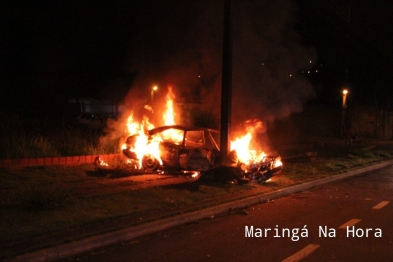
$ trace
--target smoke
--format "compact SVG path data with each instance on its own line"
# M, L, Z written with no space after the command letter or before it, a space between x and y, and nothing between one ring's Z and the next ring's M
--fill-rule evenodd
M139 4L139 8L132 14L135 28L130 44L128 68L129 72L137 72L137 77L124 102L132 111L142 109L145 102L153 104L153 108L162 108L158 101L164 103L167 85L172 85L176 98L176 102L186 104L201 103L201 109L215 115L220 119L221 76L223 25L223 11L224 1L163 1L153 4L149 2ZM302 111L302 104L315 96L314 90L309 82L298 73L311 67L315 61L315 51L300 45L301 38L294 28L295 22L295 2L290 0L251 0L247 1L232 1L232 30L232 126L250 119L258 118L265 122L285 118L294 113ZM157 85L159 89L154 95L154 100L150 98L150 92L153 85Z
M295 19L295 6L293 1L286 0L270 1L256 0L252 1L232 1L232 50L232 85L233 93L232 122L243 121L250 118L259 118L270 121L280 118L284 118L302 110L302 104L315 95L312 86L298 73L311 67L315 61L315 53L300 44L301 38L294 29ZM205 110L209 110L219 115L220 109L221 75L223 8L223 1L173 1L171 10L164 6L166 1L161 5L149 6L149 14L138 12L136 24L144 24L144 29L140 29L132 40L133 51L130 55L129 71L138 71L138 76L131 93L137 89L144 90L147 97L152 84L158 84L163 93L167 85L172 85L178 101L186 103L202 103ZM133 95L129 95L127 103L134 104Z
M135 88L149 90L153 84L159 86L161 96L168 85L172 85L177 99L186 102L205 102L206 97L219 96L220 87L222 32L222 11L217 2L206 1L171 1L168 9L167 1L161 2L149 8L147 12L138 12L136 24L143 24L143 29L139 30L136 37L132 39L133 48L130 55L129 70L138 72L136 82L131 92L135 92Z
M271 120L288 117L293 113L301 111L303 103L314 96L313 88L307 81L299 76L299 71L306 70L311 66L310 61L315 62L314 50L309 50L300 44L300 37L293 28L295 7L292 1L282 0L278 1L247 1L248 5L238 3L234 9L239 11L234 15L233 24L233 118L237 119L243 115Z

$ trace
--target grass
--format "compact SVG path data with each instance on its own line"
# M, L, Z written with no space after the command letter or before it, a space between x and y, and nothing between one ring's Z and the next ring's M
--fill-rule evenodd
M100 138L104 136L104 130L99 128L94 128L83 124L77 123L75 119L53 119L37 118L33 117L29 118L17 115L13 115L0 111L0 116L2 120L2 125L0 125L0 159L9 159L47 157L84 155L99 154L108 154L118 152L119 139L105 140L105 144L100 142Z
M65 188L59 187L57 183L51 183L43 185L33 182L23 183L14 191L14 204L21 207L32 211L37 210L52 210L62 208L71 199L72 189Z

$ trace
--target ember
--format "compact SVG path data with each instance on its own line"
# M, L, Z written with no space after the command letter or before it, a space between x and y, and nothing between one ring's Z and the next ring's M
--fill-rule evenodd
M108 166L108 165L105 161L101 160L99 156L97 156L94 161L94 164L97 165L104 166Z

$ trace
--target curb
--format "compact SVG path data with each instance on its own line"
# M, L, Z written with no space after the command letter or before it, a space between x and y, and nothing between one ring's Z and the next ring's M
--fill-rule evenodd
M10 261L53 261L81 254L99 248L115 244L120 242L127 241L149 234L158 232L166 229L217 215L222 214L231 210L235 210L262 203L297 192L302 191L320 185L340 180L393 165L393 159L382 163L349 171L348 172L312 181L282 189L268 193L230 202L216 206L164 219L151 222L137 226L116 231L86 238L78 241L49 248L44 249L18 256Z

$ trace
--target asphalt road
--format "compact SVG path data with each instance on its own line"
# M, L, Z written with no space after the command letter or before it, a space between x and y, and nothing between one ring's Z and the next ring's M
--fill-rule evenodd
M294 194L266 203L253 206L233 214L203 220L183 226L173 228L140 238L64 260L65 261L300 261L393 261L393 167L388 167L342 181L321 185L310 190ZM246 237L246 231L250 236Z

